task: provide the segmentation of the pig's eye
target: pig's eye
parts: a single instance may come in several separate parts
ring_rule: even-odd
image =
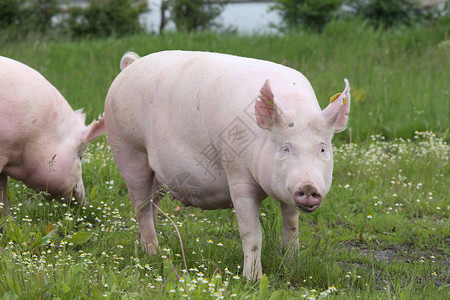
[[[288,156],[291,151],[291,149],[290,145],[284,145],[280,148],[280,152],[281,158],[284,158]]]

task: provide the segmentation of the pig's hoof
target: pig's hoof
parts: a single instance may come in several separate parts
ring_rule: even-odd
[[[281,244],[281,250],[282,254],[292,255],[297,252],[300,248],[300,245],[297,239],[296,241],[292,241],[288,242],[282,241]]]
[[[255,281],[259,280],[262,276],[262,270],[260,269],[258,270],[254,270],[254,272],[246,272],[244,269],[243,275],[246,279],[250,280]]]

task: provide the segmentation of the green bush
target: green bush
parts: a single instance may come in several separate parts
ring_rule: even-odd
[[[333,19],[336,12],[342,4],[342,0],[275,0],[275,5],[272,6],[272,10],[277,10],[282,17],[284,28],[290,28],[300,26],[308,29],[312,29],[318,31],[322,31],[326,24]]]
[[[135,33],[143,31],[143,29],[139,22],[139,15],[147,9],[147,5],[146,1],[136,0],[89,0],[89,5],[85,8],[75,7],[69,8],[69,14],[65,22],[66,29],[70,36],[75,37],[101,37],[114,35],[119,36]]]
[[[7,28],[16,22],[20,17],[20,11],[21,1],[17,0],[0,0],[0,28],[3,29]]]
[[[53,28],[52,23],[52,19],[59,11],[59,5],[57,0],[32,0],[28,1],[22,0],[0,0],[0,29],[13,31],[16,34],[25,34],[35,32],[44,33]]]
[[[169,9],[171,18],[174,22],[178,30],[190,32],[193,31],[199,31],[209,29],[215,26],[218,27],[219,25],[215,20],[222,12],[224,3],[212,3],[206,0],[171,0],[169,3]]]
[[[356,14],[361,16],[370,23],[376,27],[388,28],[398,25],[403,25],[410,26],[414,24],[421,23],[440,17],[443,13],[432,7],[428,7],[420,6],[421,2],[418,0],[349,0],[348,4]]]

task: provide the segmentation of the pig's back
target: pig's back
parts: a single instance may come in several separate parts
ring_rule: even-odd
[[[111,107],[112,112],[119,112],[125,123],[142,120],[144,127],[137,130],[143,133],[165,127],[164,131],[174,136],[189,135],[190,139],[197,137],[203,139],[209,135],[217,134],[230,122],[239,115],[245,112],[256,98],[265,80],[270,79],[275,94],[280,95],[292,93],[305,93],[305,90],[315,95],[307,79],[299,72],[278,64],[260,60],[215,53],[188,51],[163,51],[142,57],[130,65],[121,72],[113,83],[108,94],[106,105]],[[130,134],[140,134],[133,130]]]

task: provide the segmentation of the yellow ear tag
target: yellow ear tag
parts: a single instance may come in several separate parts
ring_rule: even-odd
[[[274,107],[274,101],[273,100],[269,100],[268,102],[269,106]]]
[[[338,93],[334,95],[330,98],[330,103],[331,103],[339,97],[342,93]],[[347,102],[347,98],[344,98],[343,103],[344,104],[348,103]]]
[[[338,98],[341,94],[342,93],[336,93],[338,94],[334,94],[330,99],[330,103],[331,103]]]

